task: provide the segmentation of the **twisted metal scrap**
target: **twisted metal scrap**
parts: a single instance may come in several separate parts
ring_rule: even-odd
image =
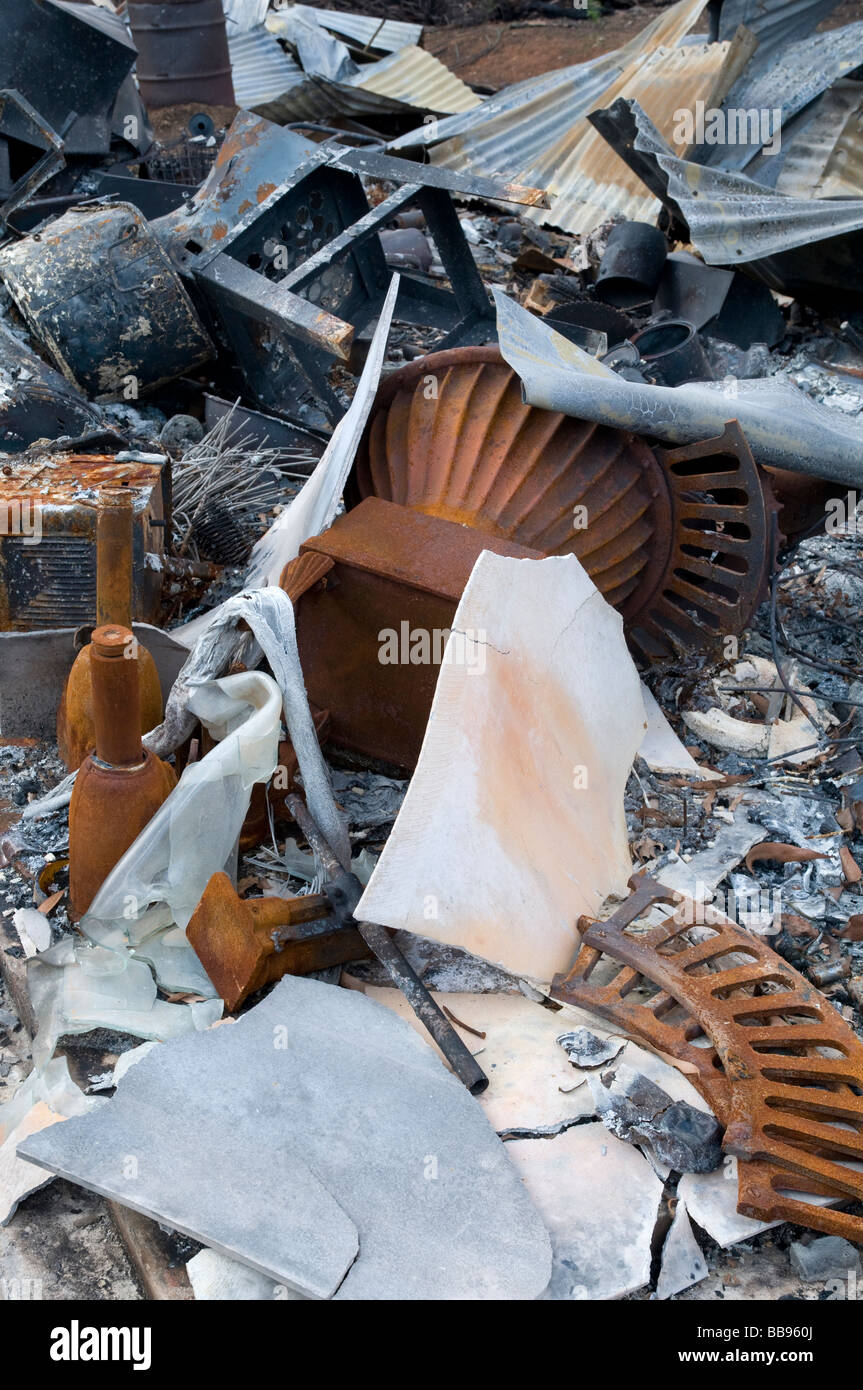
[[[710,939],[694,940],[692,902],[642,875],[629,881],[632,895],[610,919],[585,925],[582,945],[568,974],[554,978],[552,997],[591,1010],[692,1068],[692,1079],[725,1127],[724,1150],[744,1161],[738,1165],[738,1212],[762,1221],[789,1221],[863,1243],[863,1217],[811,1205],[790,1195],[790,1189],[839,1199],[863,1199],[863,1173],[844,1164],[863,1157],[863,1044],[820,993],[762,941],[720,914],[710,915]],[[655,927],[637,934],[626,930],[649,906],[675,902],[676,910]],[[623,967],[609,980],[610,959]]]

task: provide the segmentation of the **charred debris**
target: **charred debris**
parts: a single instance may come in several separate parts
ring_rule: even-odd
[[[51,1281],[51,1221],[66,1230],[57,1175],[84,1192],[106,1241],[80,1247],[107,1296],[156,1298],[705,1299],[745,1285],[749,1298],[816,1298],[863,1244],[863,562],[858,525],[863,476],[863,26],[836,4],[685,0],[642,8],[635,32],[584,60],[493,88],[469,84],[441,59],[410,6],[370,14],[246,0],[97,4],[0,0],[0,1260],[9,1279]],[[597,4],[565,21],[575,34],[605,23]]]

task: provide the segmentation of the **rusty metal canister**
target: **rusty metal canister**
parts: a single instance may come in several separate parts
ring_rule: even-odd
[[[147,106],[153,108],[195,102],[217,105],[233,105],[235,101],[224,14],[221,0],[163,0],[159,4],[136,3],[130,0],[127,8],[131,31],[138,51],[137,74],[141,94]]]
[[[94,630],[91,645],[91,669],[96,748],[82,763],[73,789],[69,814],[70,882],[70,914],[76,921],[87,911],[101,884],[177,784],[174,770],[141,745],[138,645],[130,628],[110,624]]]

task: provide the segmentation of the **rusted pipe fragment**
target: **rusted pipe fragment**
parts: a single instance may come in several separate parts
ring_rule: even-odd
[[[213,875],[187,928],[187,936],[229,1012],[234,1012],[249,995],[287,974],[299,975],[365,958],[371,953],[355,928],[340,925],[325,894],[314,894],[288,899],[273,897],[241,900],[228,876],[222,872]]]
[[[95,750],[81,764],[71,798],[69,816],[70,872],[70,914],[74,920],[84,914],[107,876],[177,784],[173,769],[141,746],[141,708],[138,643],[130,629],[111,624],[95,630],[89,647],[95,743]]]
[[[132,577],[133,499],[129,488],[107,487],[100,490],[97,524],[97,596],[96,617],[97,625],[117,624],[131,629],[132,620],[131,597]]]
[[[379,924],[355,921],[352,914],[364,890],[356,877],[341,865],[301,798],[292,794],[286,800],[286,804],[320,863],[329,880],[327,896],[343,920],[353,923],[364,941],[387,971],[396,987],[401,991],[444,1055],[455,1073],[473,1095],[479,1095],[489,1086],[488,1078],[385,928]]]

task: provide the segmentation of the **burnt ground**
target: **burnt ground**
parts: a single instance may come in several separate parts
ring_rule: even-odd
[[[426,29],[423,46],[444,62],[469,84],[494,89],[596,57],[628,42],[653,21],[664,6],[639,5],[595,18],[567,20],[531,16],[521,20],[453,23]],[[863,18],[863,0],[845,0],[820,28],[836,28]],[[397,4],[385,7],[390,18],[408,18]],[[476,15],[481,11],[481,5],[460,5],[460,9]],[[704,16],[693,32],[707,32],[707,20]]]

